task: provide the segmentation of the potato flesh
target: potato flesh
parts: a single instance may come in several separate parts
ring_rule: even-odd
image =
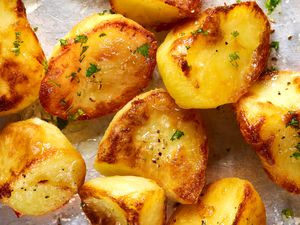
[[[184,108],[213,108],[223,104],[236,102],[241,95],[245,93],[250,84],[259,76],[266,64],[269,48],[269,35],[270,29],[268,21],[266,17],[261,10],[255,3],[247,4],[242,3],[231,7],[230,10],[220,7],[206,11],[201,15],[197,21],[189,22],[177,27],[169,33],[165,41],[159,48],[157,58],[159,70],[167,89],[178,105]],[[202,33],[196,33],[199,28],[203,29]],[[237,37],[231,33],[236,32]]]
[[[163,190],[154,182],[145,178],[128,176],[122,177],[118,176],[113,177],[99,178],[89,181],[83,185],[79,193],[84,205],[83,209],[87,214],[93,224],[99,224],[100,220],[104,224],[115,224],[117,223],[123,225],[131,224],[140,225],[150,225],[154,224],[159,225],[164,223],[165,213],[165,199]]]
[[[0,168],[1,172],[0,181],[0,201],[8,205],[21,214],[28,215],[41,215],[54,210],[60,207],[68,201],[77,191],[78,187],[82,185],[85,175],[85,164],[81,156],[72,146],[56,127],[38,119],[33,119],[11,124],[3,130],[0,136]]]
[[[42,63],[45,59],[44,54],[34,33],[30,27],[26,17],[25,9],[22,2],[14,0],[15,1],[1,1],[0,4],[0,43],[1,41],[0,51],[0,116],[2,116],[18,112],[33,103],[37,98],[41,80],[44,75],[44,71]],[[14,53],[14,45],[16,42],[16,33],[19,33],[20,42],[19,53]]]
[[[260,157],[263,164],[267,172],[273,181],[289,191],[300,194],[300,176],[296,171],[300,171],[300,160],[292,156],[297,150],[297,145],[299,141],[297,129],[287,125],[285,119],[289,114],[289,112],[299,112],[300,107],[299,89],[300,74],[291,72],[279,72],[269,76],[261,80],[251,88],[248,94],[237,103],[237,113],[243,135],[246,139],[254,148]],[[254,137],[249,130],[249,129],[256,133],[257,141]]]
[[[42,106],[50,113],[65,119],[75,114],[81,109],[84,115],[80,118],[92,118],[107,114],[116,111],[130,100],[144,88],[148,83],[151,77],[155,62],[154,56],[156,51],[156,43],[152,34],[134,22],[127,19],[119,15],[101,15],[96,14],[86,19],[73,28],[73,29],[66,37],[66,39],[76,39],[76,35],[80,34],[89,37],[85,44],[73,43],[63,47],[57,46],[53,53],[49,63],[49,70],[42,84],[40,95]],[[136,50],[143,45],[148,45],[147,55],[144,56]],[[95,65],[99,71],[87,77],[87,72],[91,65]],[[83,48],[87,48],[83,54]]]
[[[98,155],[95,163],[95,167],[101,174],[108,175],[136,175],[146,177],[154,180],[165,189],[167,196],[176,201],[190,204],[197,201],[204,183],[205,171],[208,151],[206,144],[206,136],[201,123],[195,112],[183,110],[176,106],[174,102],[166,92],[161,90],[154,90],[140,96],[124,107],[115,117],[99,145]],[[181,131],[185,134],[178,139],[172,141],[171,138],[176,131]],[[118,146],[116,150],[114,146]]]
[[[132,19],[137,22],[148,27],[157,27],[162,24],[165,24],[177,21],[179,19],[185,15],[183,9],[177,8],[174,6],[168,4],[161,0],[127,0],[126,3],[122,0],[110,0],[113,10],[127,17]]]
[[[204,192],[198,204],[194,205],[183,205],[178,208],[170,220],[169,225],[183,225],[190,224],[188,225],[219,224],[227,225],[238,224],[246,224],[261,225],[266,224],[266,218],[264,206],[258,194],[253,187],[248,181],[241,180],[237,178],[226,178],[215,182],[209,186]]]

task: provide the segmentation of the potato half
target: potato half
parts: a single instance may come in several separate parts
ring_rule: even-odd
[[[157,45],[153,35],[135,22],[120,15],[113,15],[100,13],[91,16],[85,19],[75,26],[55,48],[49,61],[49,67],[46,75],[42,82],[40,93],[40,100],[42,105],[46,111],[53,115],[66,119],[74,120],[79,119],[88,119],[108,114],[116,111],[138,94],[146,87],[151,78],[155,63],[155,57]]]
[[[21,0],[12,0],[8,1],[2,0],[0,3],[0,80],[0,116],[11,114],[18,112],[30,105],[37,99],[41,81],[44,75],[44,70],[43,63],[45,63],[45,57],[38,40],[29,23],[26,17],[26,10]]]
[[[81,188],[79,192],[82,202],[83,209],[92,224],[98,224],[113,225],[117,224],[122,225],[163,225],[165,220],[165,197],[163,189],[158,186],[155,182],[145,178],[130,176],[113,176],[115,177],[96,178],[85,183]]]
[[[95,164],[95,168],[102,174],[107,175],[134,175],[146,177],[155,180],[165,191],[167,196],[174,200],[182,203],[191,204],[197,202],[198,199],[205,182],[205,173],[208,154],[207,139],[200,119],[196,111],[190,110],[184,110],[178,107],[166,91],[158,89],[143,94],[135,98],[116,114],[99,145],[98,153]]]
[[[253,86],[247,94],[240,99],[236,105],[237,118],[240,124],[240,128],[243,135],[246,140],[255,150],[262,162],[265,170],[273,181],[290,192],[300,194],[300,140],[299,136],[300,132],[299,124],[300,114],[300,97],[299,93],[300,87],[300,72],[285,72],[281,71],[265,75]]]
[[[266,16],[255,2],[243,2],[243,3],[209,9],[202,13],[198,19],[180,25],[174,28],[168,35],[166,39],[159,48],[157,56],[158,67],[167,89],[178,105],[184,108],[213,108],[228,103],[236,102],[247,90],[250,85],[256,80],[266,66],[269,51],[270,25]]]
[[[205,189],[201,196],[199,203],[195,205],[182,205],[178,207],[168,223],[170,225],[215,225],[219,224],[226,225],[266,225],[266,214],[264,205],[259,195],[250,182],[236,178],[224,178],[209,185]]]
[[[13,123],[4,128],[0,135],[0,202],[11,207],[17,212],[22,215],[41,215],[59,208],[69,201],[69,200],[77,191],[84,181],[86,168],[84,161],[81,156],[61,132],[58,128],[39,119],[35,118],[24,121]]]
[[[165,29],[171,26],[169,24],[173,24],[184,18],[196,17],[200,10],[200,0],[110,0],[110,3],[113,10],[114,11],[123,15],[136,21],[144,26],[154,28],[158,30]]]

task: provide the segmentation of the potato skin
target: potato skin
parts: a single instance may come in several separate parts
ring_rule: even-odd
[[[26,18],[26,10],[21,0],[12,0],[10,1],[1,1],[0,4],[1,17],[0,24],[0,86],[0,116],[2,116],[17,113],[31,104],[38,98],[38,93],[41,81],[44,75],[43,62],[46,60],[37,38]]]
[[[241,225],[249,224],[256,225],[266,225],[266,214],[264,205],[259,195],[249,181],[236,178],[224,178],[207,186],[201,196],[199,203],[195,205],[182,205],[178,207],[170,219],[168,225],[201,225],[206,224]]]
[[[39,119],[36,118],[10,124],[1,131],[0,138],[0,169],[1,173],[0,180],[0,201],[14,209],[18,214],[25,215],[41,215],[59,208],[69,201],[69,200],[77,191],[79,187],[83,184],[86,170],[84,161],[81,156],[61,132],[58,128]]]
[[[104,177],[91,180],[85,183],[81,188],[79,192],[81,198],[84,211],[90,220],[92,224],[99,224],[112,225],[116,224],[125,225],[163,225],[165,220],[165,198],[163,189],[158,186],[154,181],[145,178],[130,176],[115,176],[111,177]]]
[[[260,158],[266,172],[273,181],[288,191],[296,194],[300,194],[300,176],[298,172],[300,168],[300,159],[292,155],[298,152],[299,134],[299,129],[298,125],[292,126],[288,124],[294,119],[298,121],[300,109],[299,108],[299,94],[300,72],[281,71],[266,74],[260,78],[258,82],[239,100],[235,106],[238,121],[240,126],[241,132],[245,139],[254,149]]]
[[[112,121],[99,145],[97,157],[95,163],[95,167],[101,174],[108,175],[134,175],[146,177],[155,180],[166,191],[166,195],[175,201],[188,204],[196,203],[198,199],[205,182],[205,175],[208,153],[207,138],[201,121],[196,111],[190,110],[184,110],[178,107],[166,91],[160,89],[147,92],[137,97],[126,105],[122,110],[118,112]],[[185,134],[177,140],[171,140],[172,136],[178,131],[182,131]]]
[[[95,14],[85,19],[75,26],[65,38],[66,42],[63,46],[57,45],[54,50],[50,59],[48,71],[42,82],[40,93],[40,101],[45,110],[51,114],[61,118],[74,120],[79,119],[89,119],[102,116],[117,111],[130,100],[138,94],[147,86],[151,78],[156,63],[155,58],[157,43],[154,38],[153,34],[149,32],[133,21],[125,18],[121,15]],[[86,40],[82,39],[78,41],[78,37],[86,37]]]
[[[266,16],[255,2],[242,2],[242,3],[208,9],[201,14],[198,18],[179,25],[172,30],[158,50],[157,57],[158,68],[168,91],[175,100],[178,105],[183,108],[214,108],[224,104],[236,102],[248,89],[263,71],[266,65],[269,53],[270,25]],[[247,23],[251,20],[251,24]]]
[[[189,18],[196,17],[200,10],[201,0],[141,0],[126,0],[128,1],[120,0],[110,0],[110,3],[113,10],[114,11],[134,20],[146,27],[153,28],[157,30],[164,30],[169,28],[180,20],[185,18]]]

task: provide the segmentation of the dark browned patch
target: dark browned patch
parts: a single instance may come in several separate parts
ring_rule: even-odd
[[[245,184],[244,189],[244,196],[243,200],[240,204],[238,210],[236,214],[235,221],[234,219],[233,225],[235,225],[239,224],[241,218],[243,213],[245,210],[247,205],[253,194],[253,192],[252,188],[249,184]]]
[[[271,151],[270,150],[275,138],[275,136],[271,136],[268,140],[263,140],[260,136],[260,132],[263,125],[265,121],[265,118],[261,117],[257,122],[257,123],[253,125],[249,123],[246,116],[244,111],[241,110],[237,112],[237,115],[240,127],[241,132],[248,144],[249,144],[255,149],[258,154],[268,162],[268,164],[273,165],[275,164],[275,161]]]
[[[26,10],[24,5],[22,1],[23,0],[17,0],[16,12],[18,17],[26,17]]]
[[[11,191],[10,185],[9,183],[5,183],[1,186],[0,187],[0,199],[7,198],[9,198],[11,195],[12,189]]]

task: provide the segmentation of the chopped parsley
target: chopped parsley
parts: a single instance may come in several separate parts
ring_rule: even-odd
[[[75,43],[81,43],[81,45],[85,44],[88,40],[88,37],[85,35],[77,35],[74,40],[75,40]]]
[[[292,209],[288,208],[284,209],[282,211],[282,216],[286,217],[284,218],[289,218],[294,217],[294,211],[293,213]]]
[[[59,42],[60,40],[60,45],[63,46],[69,45],[68,44],[68,40],[66,39],[60,39]]]
[[[286,127],[289,127],[290,126],[297,129],[298,127],[299,129],[299,121],[295,112],[291,111],[288,113],[293,116],[292,117],[288,123],[287,122]]]
[[[48,70],[48,63],[46,59],[42,61],[42,64],[45,72],[49,71]]]
[[[78,109],[76,113],[68,116],[68,120],[71,121],[75,121],[76,120],[81,116],[85,114],[85,113],[82,109]]]
[[[299,159],[300,159],[300,152],[294,152],[290,157],[292,158]]]
[[[99,36],[100,38],[106,36],[108,34],[104,33],[101,33]]]
[[[279,42],[277,41],[272,41],[270,45],[270,47],[275,49],[277,52],[279,49]]]
[[[13,44],[14,48],[13,46],[12,51],[15,55],[16,56],[18,56],[20,54],[20,50],[21,44],[24,42],[21,39],[21,32],[15,32],[15,42],[14,40]]]
[[[267,7],[268,13],[269,14],[271,14],[277,6],[281,1],[282,0],[266,0],[265,5],[266,9]]]
[[[38,31],[38,27],[34,27],[33,31],[34,29],[34,32],[36,32]]]
[[[188,51],[191,47],[189,46],[185,46]]]
[[[53,80],[50,79],[49,78],[48,83],[52,84],[52,85],[60,88],[61,86],[61,85]]]
[[[236,37],[240,34],[239,33],[238,31],[234,31],[230,34],[234,37]]]
[[[191,32],[192,35],[203,34],[204,35],[208,35],[209,34],[208,31],[206,31],[201,28],[200,28],[196,30]]]
[[[273,66],[269,67],[271,68],[267,68],[265,72],[271,72],[278,71],[278,68]]]
[[[146,43],[142,45],[136,49],[134,53],[136,52],[142,55],[147,58],[148,56],[149,58],[149,51],[150,45],[147,43]]]
[[[180,139],[184,134],[185,133],[179,130],[176,130],[174,134],[172,136],[170,140],[172,141]]]
[[[82,50],[80,54],[80,57],[79,62],[82,62],[83,60],[86,56],[83,54],[88,50],[89,46],[84,46],[83,45]]]
[[[100,71],[101,69],[97,67],[97,65],[90,63],[90,65],[86,72],[86,77],[90,77],[94,74]]]
[[[98,13],[98,15],[102,16],[106,14],[110,14],[109,13],[113,14],[115,13],[110,13],[113,11],[106,10],[101,11],[103,12]]]
[[[236,3],[241,3],[241,0],[236,0]]]
[[[241,59],[240,58],[237,52],[236,52],[229,54],[229,59],[232,66],[237,67],[239,66],[237,60]]]

